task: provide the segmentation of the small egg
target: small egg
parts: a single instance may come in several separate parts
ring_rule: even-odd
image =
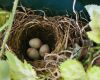
[[[47,44],[43,44],[45,45],[42,45],[39,51],[40,56],[43,57],[45,56],[45,54],[50,52],[50,49],[48,45]]]
[[[29,43],[30,47],[37,49],[39,49],[41,47],[42,43],[40,39],[38,38],[34,38],[30,40]]]
[[[39,55],[38,51],[34,48],[28,48],[27,50],[27,54],[30,59],[34,59],[35,60],[39,59]]]

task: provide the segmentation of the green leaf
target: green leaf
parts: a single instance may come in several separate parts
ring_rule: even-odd
[[[10,72],[8,63],[6,61],[2,60],[0,60],[0,80],[11,80],[10,77],[9,71]]]
[[[30,64],[28,64],[25,60],[24,63],[19,60],[14,54],[14,53],[10,51],[6,51],[7,61],[9,65],[10,69],[10,74],[13,80],[36,80],[37,78],[36,72],[35,71]]]
[[[0,10],[0,32],[5,29],[8,25],[10,20],[11,12],[6,11],[2,10]]]
[[[70,59],[67,60],[61,64],[59,68],[60,68],[61,75],[64,80],[87,80],[86,74],[84,69],[82,65],[79,61]]]
[[[89,31],[91,32],[87,32],[88,37],[92,40],[97,43],[100,43],[100,35],[98,33],[97,35],[95,31]]]
[[[88,37],[92,40],[97,43],[100,43],[100,6],[94,5],[88,5],[84,7],[87,9],[87,10],[90,16],[91,21],[89,22],[90,28],[91,26],[92,31],[87,32]]]
[[[87,72],[88,78],[88,80],[100,80],[100,67],[95,66],[91,67],[90,70],[89,68]]]
[[[8,19],[10,15],[10,12],[4,11],[5,10],[0,10],[0,27],[4,25],[4,24]]]

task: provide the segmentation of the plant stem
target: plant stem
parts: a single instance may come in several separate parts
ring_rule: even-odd
[[[14,17],[16,12],[16,10],[18,3],[19,0],[15,0],[14,3],[11,15],[10,16],[9,25],[8,23],[8,28],[5,35],[2,46],[1,46],[0,59],[4,53],[5,46],[7,42],[8,38],[10,34],[11,29],[13,24]]]

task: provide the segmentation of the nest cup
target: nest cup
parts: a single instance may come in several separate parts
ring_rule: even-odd
[[[60,51],[62,46],[63,38],[63,34],[60,29],[59,30],[58,23],[57,24],[56,20],[52,19],[54,20],[49,20],[49,17],[48,20],[45,20],[42,16],[36,15],[34,15],[34,12],[26,12],[28,13],[21,12],[17,12],[16,15],[15,19],[11,33],[8,43],[8,45],[15,53],[18,57],[19,58],[22,60],[26,59],[27,61],[31,61],[31,59],[29,59],[26,53],[28,48],[30,47],[29,44],[29,40],[33,38],[39,38],[43,43],[44,44],[48,44],[50,48],[50,52],[52,53],[56,53]]]

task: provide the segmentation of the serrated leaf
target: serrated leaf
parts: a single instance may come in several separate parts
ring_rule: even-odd
[[[93,31],[87,32],[88,37],[92,40],[97,43],[100,43],[100,6],[96,5],[88,5],[84,7],[87,9],[87,10],[90,16],[91,21],[90,22],[89,24],[92,30]]]
[[[9,71],[10,72],[8,63],[6,61],[2,60],[0,60],[0,80],[11,80],[10,77]]]
[[[86,74],[84,69],[82,65],[79,61],[70,59],[67,60],[61,64],[59,68],[60,68],[61,75],[64,80],[87,80]]]
[[[10,73],[13,80],[37,80],[37,76],[35,71],[30,64],[28,64],[25,60],[24,63],[19,60],[14,54],[14,53],[10,51],[6,51],[7,61],[9,65],[10,69]]]
[[[90,70],[89,68],[87,72],[88,78],[88,80],[100,80],[100,67],[95,66],[91,67]]]

